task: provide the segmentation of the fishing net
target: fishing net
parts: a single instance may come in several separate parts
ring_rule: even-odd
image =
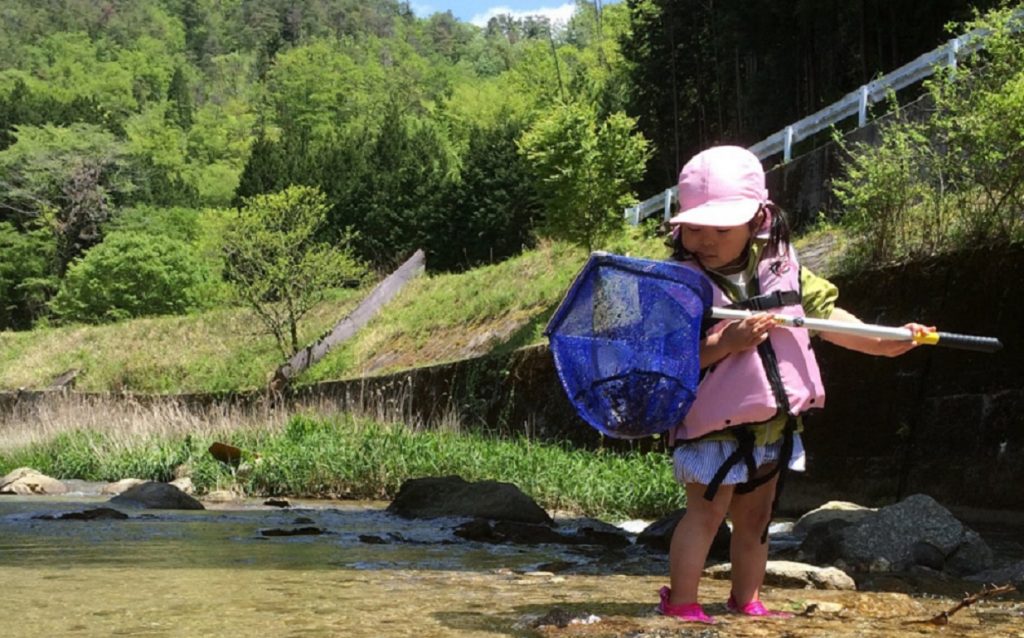
[[[711,298],[710,286],[703,275],[672,262],[632,258],[604,253],[593,253],[571,286],[546,329],[559,377],[578,413],[589,424],[610,437],[632,439],[662,432],[680,423],[692,403],[699,379],[699,345],[701,322]]]

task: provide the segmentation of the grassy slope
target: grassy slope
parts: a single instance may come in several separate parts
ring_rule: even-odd
[[[194,315],[147,318],[100,326],[71,326],[38,329],[30,332],[0,332],[0,389],[43,388],[59,374],[71,368],[80,369],[75,388],[85,391],[126,390],[151,393],[226,391],[263,386],[281,358],[272,337],[264,333],[252,313],[237,309],[221,309]],[[340,293],[314,310],[302,326],[302,340],[313,339],[356,305],[359,296],[353,291]]]
[[[511,260],[464,273],[424,277],[412,283],[350,342],[338,348],[299,380],[304,383],[376,373],[463,358],[542,342],[543,327],[586,257],[586,251],[561,244],[546,244]],[[105,326],[72,326],[39,329],[23,333],[0,333],[0,389],[44,388],[55,376],[71,368],[81,369],[75,388],[85,391],[125,390],[158,393],[225,391],[262,387],[281,358],[270,335],[266,335],[250,312],[236,309],[223,309],[195,315],[138,319]],[[362,293],[343,292],[318,307],[302,324],[302,342],[312,341],[355,307]],[[608,250],[648,257],[665,257],[662,241],[632,233]]]

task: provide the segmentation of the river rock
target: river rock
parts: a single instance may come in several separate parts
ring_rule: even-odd
[[[614,549],[620,549],[632,545],[630,538],[622,529],[608,523],[595,519],[583,519],[577,522],[575,534],[575,543],[582,544],[597,545]]]
[[[195,495],[195,488],[192,479],[188,476],[177,478],[169,482],[169,484],[177,488],[186,494],[191,495]]]
[[[127,478],[115,482],[109,483],[102,487],[99,494],[106,495],[117,495],[122,493],[129,489],[145,482],[143,479],[133,478]]]
[[[396,497],[386,510],[404,518],[468,517],[551,525],[552,520],[545,510],[511,483],[492,481],[468,482],[458,476],[432,477],[407,480],[402,484]]]
[[[791,561],[768,561],[764,580],[765,584],[777,587],[853,591],[857,589],[853,579],[843,571],[834,567],[822,567]],[[720,579],[727,579],[731,577],[731,563],[724,563],[707,568],[704,573],[711,578]]]
[[[869,514],[857,522],[847,524],[841,527],[833,522],[833,534],[824,545],[828,551],[816,553],[819,559],[837,559],[863,572],[870,566],[885,562],[891,570],[900,571],[908,569],[920,560],[927,566],[958,574],[973,573],[988,568],[992,561],[992,552],[979,536],[961,523],[947,510],[929,496],[918,494]],[[830,554],[834,552],[839,555],[835,558]]]
[[[41,515],[33,518],[44,520],[82,520],[86,521],[101,520],[124,520],[129,518],[128,515],[112,508],[104,507],[100,507],[74,512],[69,512],[57,515]]]
[[[269,528],[260,530],[261,536],[268,537],[295,536],[316,536],[329,533],[322,528],[314,526],[304,526],[306,527],[286,528]]]
[[[241,502],[244,498],[242,494],[232,490],[222,489],[220,490],[213,490],[209,492],[204,496],[204,500],[208,502],[217,504]]]
[[[797,536],[806,536],[810,529],[817,525],[823,524],[833,520],[840,520],[852,523],[858,522],[868,515],[876,511],[875,509],[866,507],[846,501],[830,501],[817,508],[808,512],[799,518],[793,526],[792,533]]]
[[[67,492],[67,487],[60,481],[45,475],[31,468],[23,467],[12,471],[0,479],[0,494],[37,495],[59,495]]]
[[[148,481],[132,487],[109,500],[110,503],[129,507],[138,507],[152,509],[205,510],[201,503],[171,484]]]
[[[677,525],[686,511],[684,507],[652,523],[637,536],[636,543],[657,551],[668,552],[672,537]],[[728,560],[731,532],[728,526],[723,522],[720,526],[710,549],[709,556],[715,560]]]
[[[1015,563],[1005,566],[991,569],[973,574],[965,578],[966,580],[988,584],[1000,585],[1013,584],[1019,591],[1024,591],[1024,559]]]
[[[467,540],[499,544],[504,543],[533,545],[540,544],[573,544],[573,538],[564,536],[545,524],[534,524],[515,521],[498,521],[492,522],[486,519],[478,518],[463,524],[455,528],[454,534]]]
[[[834,518],[810,527],[799,547],[796,558],[800,561],[821,565],[834,564],[840,561],[841,553],[840,542],[841,538],[840,531],[852,525],[852,522],[839,518]]]

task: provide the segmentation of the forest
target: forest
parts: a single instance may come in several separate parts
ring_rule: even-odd
[[[686,158],[711,143],[749,145],[950,38],[951,27],[998,2],[946,0],[908,2],[627,0],[611,4],[581,0],[568,25],[502,16],[481,27],[461,22],[449,12],[417,17],[407,1],[381,0],[5,0],[0,15],[0,330],[23,330],[71,322],[102,323],[143,316],[182,314],[254,300],[308,307],[326,287],[360,287],[422,248],[432,271],[460,271],[509,259],[545,236],[593,248],[623,230],[622,207],[670,186]]]

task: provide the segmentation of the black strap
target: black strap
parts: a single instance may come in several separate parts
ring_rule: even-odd
[[[722,463],[709,483],[704,493],[704,498],[709,501],[713,500],[726,476],[733,466],[742,460],[746,463],[749,476],[756,472],[756,465],[753,458],[753,453],[755,437],[747,427],[736,427],[729,431],[736,437],[738,445],[736,450]]]
[[[761,311],[791,305],[799,305],[802,301],[801,291],[793,290],[786,291],[776,291],[756,296],[730,304],[725,308],[732,309],[739,309],[755,311]]]
[[[772,504],[769,522],[762,534],[761,540],[762,544],[766,542],[770,523],[776,512],[784,483],[784,478],[793,455],[796,418],[790,415],[784,429],[780,453],[775,467],[765,475],[754,477],[757,469],[753,455],[755,436],[747,427],[737,427],[730,430],[737,439],[738,447],[720,466],[704,491],[704,498],[709,501],[713,500],[726,476],[733,466],[742,460],[747,466],[749,480],[734,487],[737,494],[748,494],[770,481],[778,474],[778,479]]]
[[[784,481],[789,469],[789,463],[793,456],[794,444],[794,439],[796,428],[796,418],[790,415],[785,428],[783,442],[780,452],[779,458],[776,469],[779,476],[776,486],[774,498],[772,503],[769,521],[762,534],[761,541],[762,544],[766,543],[771,520],[773,519],[778,508],[782,491],[784,486]]]

